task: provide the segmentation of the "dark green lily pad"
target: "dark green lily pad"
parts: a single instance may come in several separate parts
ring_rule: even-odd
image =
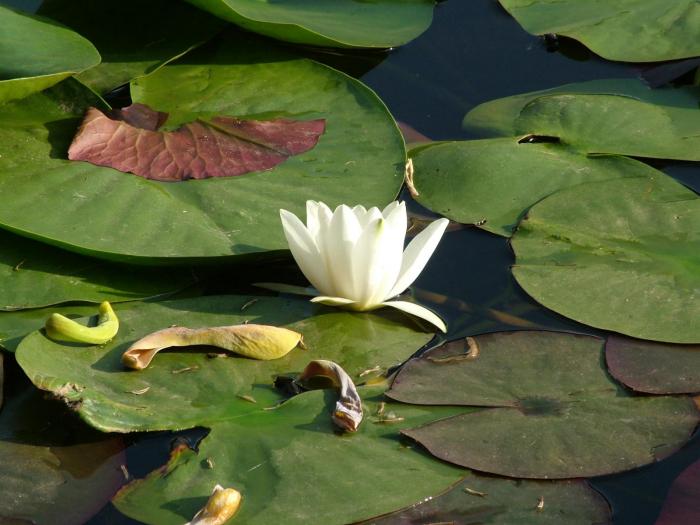
[[[30,387],[8,400],[0,415],[0,459],[3,474],[0,478],[0,523],[9,523],[18,520],[39,525],[54,525],[59,515],[61,525],[83,524],[101,508],[124,482],[124,476],[119,466],[125,463],[122,440],[118,437],[104,437],[66,419],[64,411],[55,403],[44,400],[41,393]],[[81,436],[77,443],[76,436]]]
[[[592,337],[559,333],[534,331],[482,335],[474,338],[476,350],[466,358],[462,341],[444,345],[409,363],[400,371],[387,395],[393,399],[407,403],[426,405],[459,405],[492,408],[436,421],[423,426],[402,431],[440,459],[481,471],[522,478],[558,478],[587,477],[623,471],[653,462],[670,454],[687,442],[700,417],[692,401],[685,397],[634,397],[609,379],[602,361],[602,340]]]
[[[510,236],[529,207],[555,191],[582,183],[625,177],[659,174],[659,172],[642,163],[623,157],[587,157],[559,144],[545,143],[534,144],[520,143],[514,138],[445,143],[416,150],[412,155],[415,169],[414,184],[419,194],[417,201],[433,211],[459,222],[474,224],[497,235]]]
[[[120,511],[142,522],[161,525],[180,524],[189,519],[202,507],[215,484],[234,488],[242,493],[242,506],[234,520],[251,525],[276,523],[340,525],[351,523],[406,506],[442,492],[464,476],[464,470],[434,460],[422,452],[401,445],[398,430],[408,424],[420,424],[432,417],[449,415],[465,409],[445,408],[439,410],[402,406],[400,415],[405,419],[397,424],[383,424],[365,420],[355,434],[341,434],[331,425],[330,414],[336,398],[331,392],[313,391],[295,397],[277,409],[269,411],[257,410],[243,416],[213,424],[211,433],[198,445],[198,453],[188,449],[178,451],[165,468],[154,471],[147,478],[133,482],[118,493],[113,502]],[[367,414],[377,411],[378,400],[367,398],[378,393],[376,388],[360,390]]]
[[[615,331],[637,338],[676,343],[700,343],[700,324],[696,321],[700,315],[700,255],[699,246],[700,196],[665,175],[651,178],[630,178],[582,185],[557,192],[531,208],[526,219],[521,222],[511,242],[517,258],[513,272],[519,284],[537,301],[556,312],[591,326]]]
[[[320,3],[314,0],[288,0],[284,2],[261,2],[254,0],[188,0],[189,2],[226,20],[252,31],[286,41],[320,46],[343,47],[388,48],[404,44],[421,34],[431,23],[434,3],[430,0],[374,0],[370,2],[351,0],[325,0]]]
[[[409,327],[410,321],[400,313],[384,312],[357,314],[315,305],[306,299],[238,296],[210,297],[183,300],[137,304],[119,313],[120,329],[116,339],[104,345],[83,347],[53,342],[40,332],[34,332],[23,340],[16,352],[17,361],[36,386],[70,402],[87,422],[104,431],[120,431],[183,429],[228,419],[276,403],[282,396],[271,387],[274,377],[280,374],[299,373],[311,359],[328,359],[338,362],[355,380],[365,370],[379,366],[384,368],[401,363],[432,338],[433,334],[419,332]],[[270,361],[261,361],[239,357],[211,357],[206,354],[214,349],[199,348],[159,353],[149,367],[142,371],[127,370],[121,363],[121,355],[133,342],[154,331],[176,325],[192,328],[238,324],[246,321],[284,326],[302,333],[309,350],[296,348],[283,358]],[[243,399],[242,395],[252,395],[259,403]]]
[[[98,303],[102,301],[120,302],[168,294],[178,291],[195,281],[195,274],[189,268],[165,269],[156,269],[115,264],[71,253],[0,230],[0,310],[15,310],[40,307],[74,301]]]
[[[421,525],[437,523],[467,525],[518,525],[546,524],[559,525],[563,523],[574,525],[601,525],[612,523],[610,508],[604,498],[582,481],[552,481],[514,480],[471,473],[447,493],[406,509],[362,523],[369,525]],[[537,508],[541,499],[543,508]]]
[[[477,107],[468,113],[464,120],[465,127],[491,135],[522,136],[534,135],[552,137],[585,153],[626,155],[643,157],[685,160],[700,160],[700,125],[697,118],[697,109],[700,102],[700,87],[667,88],[651,90],[639,81],[628,80],[602,80],[562,86],[554,89],[515,96],[488,102]]]
[[[581,42],[599,55],[609,60],[633,62],[647,62],[671,60],[700,55],[700,7],[695,0],[569,0],[499,0],[505,9],[529,32],[536,35],[557,34],[573,38]]]
[[[223,42],[221,52],[206,65],[169,65],[133,83],[133,100],[170,114],[167,126],[173,128],[203,116],[223,115],[264,119],[283,117],[308,120],[326,118],[326,131],[312,150],[287,160],[273,169],[226,179],[160,183],[92,164],[66,161],[67,148],[88,105],[101,105],[88,91],[71,80],[35,96],[0,107],[0,137],[6,152],[0,159],[0,192],[10,192],[14,196],[0,207],[0,224],[5,228],[77,251],[113,259],[171,263],[287,249],[278,215],[281,207],[303,216],[307,199],[322,200],[332,207],[342,203],[384,205],[394,198],[403,180],[405,153],[401,135],[382,102],[363,84],[327,67],[271,49],[269,42],[241,35]]]
[[[224,26],[224,22],[185,3],[166,0],[150,0],[146,2],[131,0],[115,2],[88,0],[44,0],[37,13],[62,23],[89,39],[97,48],[102,58],[102,63],[78,75],[79,80],[99,92],[104,93],[139,76],[153,72],[163,65],[179,57],[213,36]]]
[[[24,97],[52,86],[71,75],[99,64],[101,56],[90,42],[72,30],[44,18],[31,15],[0,5],[0,103]]]
[[[607,338],[605,352],[608,369],[613,377],[635,391],[656,394],[675,394],[700,392],[700,345],[684,345],[653,342],[612,335]]]

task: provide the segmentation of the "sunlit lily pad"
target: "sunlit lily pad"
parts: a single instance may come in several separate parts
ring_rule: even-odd
[[[194,282],[196,277],[191,270],[186,268],[168,269],[157,269],[120,265],[78,255],[0,230],[0,310],[14,310],[40,307],[72,301],[99,303],[104,300],[115,302],[141,299],[175,292]]]
[[[35,96],[0,107],[0,136],[5,152],[0,159],[0,192],[14,195],[0,207],[0,225],[74,250],[115,259],[139,259],[146,263],[252,254],[287,248],[278,214],[281,207],[302,215],[307,199],[321,200],[332,206],[342,203],[384,205],[393,199],[403,179],[405,153],[401,135],[382,102],[363,84],[327,67],[273,50],[268,43],[247,35],[223,42],[221,51],[208,65],[172,64],[136,81],[132,88],[133,100],[170,114],[167,124],[171,129],[201,117],[225,115],[266,120],[277,117],[326,120],[326,130],[313,150],[290,158],[273,169],[232,178],[189,181],[180,184],[160,183],[83,162],[65,160],[68,147],[86,107],[102,105],[72,80]]]
[[[313,391],[295,397],[277,409],[269,411],[257,410],[241,417],[213,424],[211,433],[199,444],[197,453],[188,449],[179,450],[165,469],[153,471],[147,478],[133,482],[117,494],[113,502],[120,511],[142,522],[161,525],[181,524],[202,507],[216,482],[242,492],[243,502],[235,520],[250,525],[275,523],[340,525],[351,523],[406,506],[442,492],[464,476],[464,470],[434,460],[420,451],[405,447],[399,442],[399,431],[405,424],[420,424],[431,417],[448,415],[464,409],[446,408],[434,413],[430,408],[402,407],[401,415],[405,419],[397,424],[364,422],[355,434],[339,434],[331,422],[330,414],[335,400],[321,391]],[[367,412],[376,412],[377,400],[367,398],[366,390],[361,390]]]
[[[516,480],[470,473],[467,477],[445,494],[403,510],[362,523],[368,525],[424,525],[430,523],[458,524],[525,525],[540,524],[603,525],[611,522],[610,509],[604,498],[582,481],[552,481]]]
[[[638,338],[677,343],[699,343],[700,339],[700,256],[699,250],[700,196],[666,176],[635,178],[587,184],[557,192],[531,208],[526,219],[521,222],[511,242],[516,255],[513,272],[519,284],[537,301],[556,312],[591,326],[612,330]]]
[[[481,471],[522,478],[558,478],[587,477],[623,471],[655,461],[672,453],[688,440],[700,418],[697,409],[688,397],[633,397],[609,378],[602,362],[602,341],[597,338],[560,333],[534,331],[481,335],[473,339],[468,357],[461,341],[442,346],[407,364],[398,375],[387,395],[393,399],[411,404],[489,407],[484,410],[443,419],[403,432],[440,459]]]
[[[672,60],[700,55],[700,7],[695,0],[499,0],[505,9],[529,32],[536,35],[558,34],[579,40],[597,54],[610,60],[633,62],[646,62]]]
[[[0,523],[15,523],[12,519],[40,525],[54,525],[60,515],[60,524],[79,525],[84,523],[101,508],[125,481],[120,465],[124,464],[123,443],[120,437],[102,437],[74,421],[67,420],[60,405],[44,400],[41,393],[31,387],[10,398],[0,414],[0,461],[2,465],[0,480]]]
[[[585,153],[612,154],[684,160],[700,160],[700,124],[697,118],[697,111],[700,100],[700,87],[666,88],[651,90],[639,81],[628,80],[606,80],[567,85],[545,91],[524,94],[488,102],[473,109],[464,119],[464,125],[471,130],[484,132],[489,135],[521,136],[534,135],[552,137]]]
[[[513,138],[444,143],[418,150],[412,156],[415,168],[414,185],[419,194],[415,200],[433,211],[459,222],[473,224],[498,235],[511,236],[517,223],[530,206],[557,190],[586,182],[633,176],[651,175],[660,173],[645,164],[622,157],[587,157],[559,144],[544,143],[538,144],[520,143]]]
[[[609,371],[616,379],[636,391],[657,394],[700,393],[700,345],[683,345],[653,342],[612,335],[606,340],[606,360]]]
[[[91,43],[77,33],[52,21],[0,5],[0,103],[24,97],[52,86],[70,75],[99,64],[100,55]]]
[[[305,299],[282,299],[270,297],[220,296],[134,305],[119,313],[120,331],[114,340],[102,346],[77,347],[52,341],[40,332],[34,332],[23,340],[16,353],[18,362],[37,387],[49,391],[73,404],[84,419],[97,428],[107,431],[182,429],[230,418],[276,403],[282,396],[271,387],[275,375],[299,373],[311,359],[327,359],[337,362],[355,379],[365,370],[379,366],[384,368],[401,363],[432,338],[432,334],[415,331],[406,316],[399,313],[351,313],[314,305]],[[146,370],[138,371],[128,370],[121,362],[122,353],[135,341],[154,331],[176,325],[193,328],[236,324],[247,322],[287,327],[302,334],[308,350],[296,348],[282,358],[269,361],[260,361],[241,357],[209,355],[217,349],[203,347],[174,351],[161,351]],[[241,396],[252,396],[257,403]]]
[[[285,41],[322,46],[345,47],[388,48],[404,44],[421,34],[431,24],[434,2],[430,0],[374,0],[370,2],[353,0],[325,0],[320,3],[314,0],[288,0],[284,2],[260,2],[256,0],[187,0],[191,3],[214,14],[249,30]]]
[[[168,0],[121,0],[117,2],[86,0],[44,0],[36,13],[62,23],[89,39],[97,48],[103,60],[100,64],[77,76],[80,80],[99,92],[105,92],[144,74],[150,73],[215,35],[225,25],[222,21],[182,2],[172,2]]]

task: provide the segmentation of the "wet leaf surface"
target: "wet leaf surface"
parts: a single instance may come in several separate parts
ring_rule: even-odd
[[[613,377],[635,391],[656,394],[675,394],[700,392],[700,345],[684,345],[660,343],[612,335],[607,338],[605,352],[608,369]]]
[[[532,207],[510,242],[517,256],[513,273],[524,290],[540,303],[556,312],[588,325],[615,331],[638,338],[677,343],[700,343],[700,325],[696,321],[700,313],[700,252],[696,249],[700,238],[697,227],[700,217],[700,198],[693,192],[664,174],[651,178],[633,178],[587,184],[557,192]]]
[[[306,152],[314,147],[325,128],[325,119],[298,121],[286,119],[267,120],[242,120],[231,117],[214,117],[209,120],[199,120],[185,124],[174,131],[159,131],[160,127],[166,122],[168,115],[154,110],[143,104],[134,104],[126,108],[104,112],[96,108],[89,108],[68,151],[68,159],[89,162],[96,165],[109,167],[150,179],[172,182],[213,177],[231,177],[255,171],[267,170],[285,161],[288,157]]]
[[[698,422],[699,415],[693,403],[686,397],[634,397],[610,380],[602,363],[602,340],[593,337],[551,332],[515,332],[475,336],[473,340],[478,352],[467,353],[462,341],[447,344],[409,362],[396,377],[388,396],[400,402],[425,405],[456,405],[488,408],[484,410],[436,421],[423,426],[402,431],[440,459],[478,470],[515,477],[532,478],[562,478],[594,476],[627,470],[667,456],[687,441]]]

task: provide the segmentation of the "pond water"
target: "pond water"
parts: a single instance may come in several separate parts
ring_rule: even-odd
[[[312,56],[360,78],[378,93],[395,118],[433,140],[476,138],[462,129],[461,122],[466,113],[480,103],[505,96],[587,80],[607,78],[636,78],[651,71],[651,67],[603,61],[576,42],[566,39],[548,42],[528,34],[493,0],[447,0],[438,5],[432,25],[426,33],[407,45],[390,52],[352,53],[347,57],[309,51]],[[514,258],[507,240],[472,227],[461,227],[447,233],[427,268],[414,285],[414,293],[424,304],[435,309],[447,320],[450,327],[448,339],[491,331],[525,328],[539,328],[595,334],[599,332],[564,318],[538,305],[518,287],[509,270]],[[642,525],[654,523],[671,483],[686,466],[700,459],[700,436],[696,436],[677,453],[659,463],[622,474],[592,479],[591,484],[609,500],[614,512],[614,523],[618,525]],[[174,442],[185,439],[194,444],[205,432],[194,430],[178,434],[160,433],[144,435],[126,435],[129,476],[141,477],[164,462]],[[269,274],[275,281],[304,283],[289,259],[280,266],[263,267],[226,286],[207,284],[206,293],[249,292],[250,284]],[[674,162],[657,163],[653,165],[665,171],[696,191],[700,191],[700,168],[690,163]],[[138,523],[121,515],[110,504],[87,522],[92,525]],[[27,388],[19,370],[8,357],[6,395],[11,398]],[[432,217],[432,213],[411,201],[410,208],[416,215]],[[81,422],[71,420],[69,425],[81,432]]]

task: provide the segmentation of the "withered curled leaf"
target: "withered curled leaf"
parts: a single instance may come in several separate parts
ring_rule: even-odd
[[[328,360],[314,360],[309,363],[299,377],[298,381],[305,381],[316,376],[323,376],[329,378],[335,387],[339,388],[339,397],[332,415],[332,420],[336,426],[346,431],[356,432],[362,420],[363,416],[361,399],[352,380],[345,370],[336,363]]]
[[[144,369],[150,364],[156,353],[165,348],[199,345],[215,346],[235,353],[245,357],[262,360],[270,360],[282,357],[298,346],[303,347],[303,339],[302,334],[285,328],[255,324],[243,324],[238,325],[192,329],[184,327],[172,327],[157,331],[146,336],[132,344],[122,355],[122,362],[126,367],[138,370]]]
[[[233,488],[224,488],[217,484],[205,506],[193,517],[192,521],[186,523],[185,525],[222,525],[228,521],[236,512],[240,506],[241,498],[241,494]]]

